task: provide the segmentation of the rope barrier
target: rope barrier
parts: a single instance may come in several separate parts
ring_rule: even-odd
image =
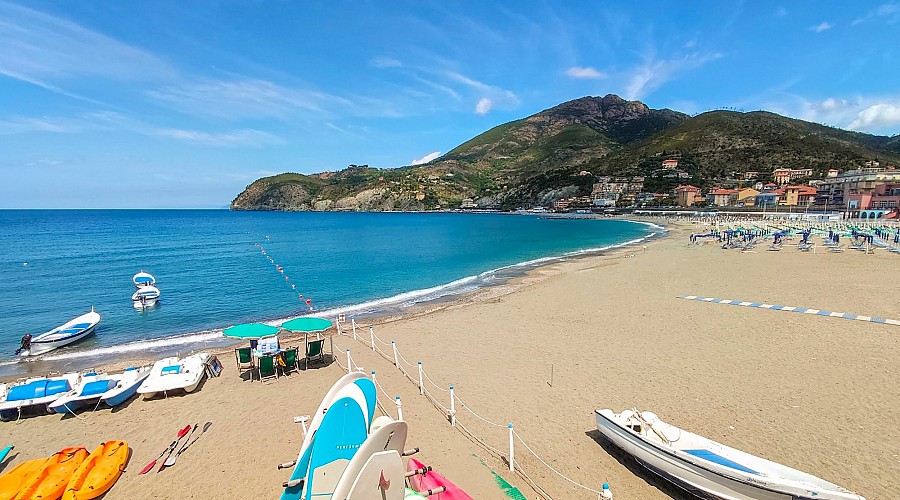
[[[508,424],[499,424],[486,419],[482,417],[476,413],[454,394],[454,398],[468,411],[477,418],[481,420],[490,425],[500,428],[506,428]]]
[[[602,492],[583,485],[567,477],[548,464],[535,453],[522,439],[514,429],[513,434],[524,447],[539,461],[545,466],[557,475],[574,485],[588,491],[599,495]]]
[[[444,392],[449,392],[449,390],[442,387],[435,383],[427,374],[428,373],[423,370],[423,374],[424,378],[430,382],[433,386],[440,390]]]

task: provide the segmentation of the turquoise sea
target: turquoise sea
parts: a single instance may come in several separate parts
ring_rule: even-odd
[[[418,303],[437,300],[509,279],[547,260],[601,250],[662,233],[656,226],[617,220],[561,219],[509,214],[326,213],[235,212],[215,210],[0,210],[0,376],[106,361],[223,344],[221,328],[242,322],[278,320],[311,313],[304,300],[310,299],[316,314],[332,318],[343,311],[348,317],[394,313]],[[95,336],[45,355],[37,362],[20,362],[13,355],[23,333],[39,334],[89,310],[92,305],[103,317]],[[140,269],[154,274],[162,295],[157,307],[143,312],[134,311],[130,299],[134,289],[131,278]]]

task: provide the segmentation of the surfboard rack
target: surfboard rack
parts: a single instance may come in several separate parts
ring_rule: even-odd
[[[426,496],[430,496],[435,495],[446,492],[447,490],[446,486],[441,486],[431,489],[429,489],[423,492],[419,492],[419,494]]]
[[[293,467],[296,465],[296,461],[297,460],[289,462],[283,463],[277,465],[277,469],[279,470]]]
[[[432,471],[432,467],[430,466],[427,466],[420,468],[405,472],[405,477],[409,477],[417,475],[423,475],[427,473]]]
[[[291,488],[297,486],[302,486],[304,484],[305,478],[300,478],[302,479],[297,479],[284,482],[282,485],[285,488]]]
[[[421,450],[417,447],[414,448],[409,450],[402,451],[402,456],[404,456],[404,457],[413,455],[419,452]]]

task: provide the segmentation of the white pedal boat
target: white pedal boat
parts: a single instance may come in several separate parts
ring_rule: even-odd
[[[154,363],[149,375],[136,391],[145,399],[149,399],[160,393],[164,394],[174,390],[183,390],[189,393],[195,390],[206,374],[206,364],[210,355],[206,353],[200,353],[183,358],[173,357],[164,358]]]
[[[142,367],[140,368],[130,368],[121,373],[114,374],[98,373],[87,373],[83,375],[79,384],[73,389],[48,405],[49,410],[56,413],[74,413],[81,408],[99,405],[102,401],[112,407],[123,402],[136,393],[138,386],[146,379],[150,372],[150,367]]]
[[[5,400],[0,403],[0,420],[10,420],[19,417],[22,411],[37,407],[44,407],[75,387],[79,383],[81,375],[77,373],[68,373],[58,376],[30,378],[8,387]]]
[[[626,410],[618,414],[609,409],[595,410],[596,426],[603,435],[619,448],[631,455],[652,472],[700,498],[714,498],[732,500],[863,500],[863,497],[813,475],[746,453],[684,430],[662,421],[654,413]]]

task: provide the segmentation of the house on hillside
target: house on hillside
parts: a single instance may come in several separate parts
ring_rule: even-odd
[[[743,188],[738,191],[736,200],[738,206],[742,206],[746,207],[755,205],[755,198],[760,192],[759,190],[752,188]]]
[[[678,159],[667,159],[662,161],[662,165],[664,169],[671,170],[675,169],[678,167],[679,161]]]
[[[779,205],[790,206],[810,206],[814,202],[817,192],[816,188],[810,186],[796,185],[789,185],[779,189],[781,196],[779,200]]]
[[[679,206],[689,207],[694,205],[696,202],[701,201],[700,189],[691,185],[684,185],[676,187],[675,194]]]
[[[786,184],[793,180],[806,177],[811,177],[813,174],[813,170],[808,168],[804,169],[796,169],[780,168],[774,170],[772,176],[773,181],[780,185]]]
[[[738,190],[734,189],[729,189],[717,188],[710,191],[707,195],[706,200],[711,205],[723,207],[734,205],[737,199]]]

